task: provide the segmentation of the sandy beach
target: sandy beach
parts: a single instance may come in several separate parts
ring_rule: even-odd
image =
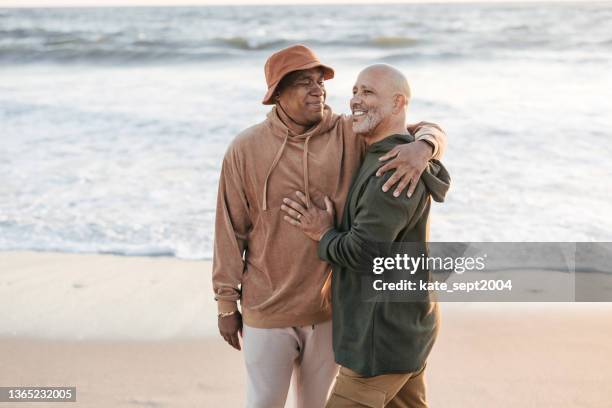
[[[402,72],[410,83],[407,123],[432,122],[444,129],[449,141],[442,162],[453,178],[445,203],[432,203],[429,242],[438,242],[471,273],[462,274],[455,267],[440,267],[437,283],[512,282],[512,292],[440,289],[441,327],[427,366],[428,399],[432,408],[612,408],[612,188],[612,144],[611,79],[612,53],[612,1],[373,1],[217,0],[0,0],[0,281],[0,387],[76,386],[77,403],[0,402],[0,408],[239,408],[245,406],[246,378],[242,352],[232,349],[219,335],[211,279],[217,213],[220,175],[234,173],[232,140],[269,116],[272,107],[261,103],[268,86],[265,73],[275,71],[266,62],[274,52],[299,43],[311,47],[322,63],[335,69],[334,79],[325,80],[325,103],[334,113],[352,115],[353,89],[364,67],[388,63]],[[353,154],[348,129],[333,133],[325,152],[289,140],[269,144],[269,155],[248,148],[237,162],[262,165],[268,185],[340,197],[337,186],[355,175],[343,171],[334,184],[325,168],[343,169]],[[247,198],[250,216],[264,203],[273,204],[267,192]],[[470,270],[465,257],[488,254],[486,271]],[[371,118],[386,99],[376,93],[363,103]],[[273,238],[264,253],[302,262],[294,253],[280,253]],[[260,183],[259,175],[240,170],[243,187]],[[403,170],[422,162],[405,150]],[[294,123],[304,123],[294,104],[288,107]],[[301,167],[287,155],[300,149]],[[253,227],[261,224],[259,215],[249,218]],[[317,135],[315,123],[305,134]],[[286,408],[296,408],[290,394]]]
[[[0,252],[0,386],[77,386],[77,403],[54,403],[53,407],[243,407],[245,382],[241,354],[223,343],[216,333],[215,305],[211,295],[209,261],[182,261],[171,258],[151,258],[21,252]],[[442,329],[428,365],[429,399],[432,407],[609,407],[612,403],[609,385],[612,380],[612,326],[610,322],[612,303],[442,303]],[[41,407],[40,403],[0,403],[0,406]]]

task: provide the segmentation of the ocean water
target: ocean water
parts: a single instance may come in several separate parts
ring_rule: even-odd
[[[580,3],[572,4],[468,4],[333,6],[274,6],[167,8],[0,9],[0,250],[38,250],[172,256],[191,259],[209,258],[212,254],[214,209],[221,158],[229,142],[240,130],[261,120],[269,109],[259,103],[265,91],[263,65],[268,55],[280,48],[298,42],[312,46],[324,61],[337,69],[337,77],[327,83],[328,102],[336,112],[347,112],[352,84],[359,70],[371,63],[388,62],[404,70],[414,90],[409,119],[434,121],[446,128],[450,147],[444,160],[454,179],[447,203],[434,205],[431,240],[440,241],[612,241],[612,224],[612,3]]]

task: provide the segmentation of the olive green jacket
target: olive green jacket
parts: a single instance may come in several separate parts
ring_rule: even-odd
[[[404,193],[399,197],[392,197],[393,189],[384,193],[381,188],[389,176],[376,177],[375,173],[381,164],[378,159],[396,145],[414,141],[411,135],[392,135],[370,146],[363,163],[350,189],[340,226],[325,233],[319,244],[318,253],[320,258],[332,264],[332,291],[333,345],[336,362],[365,376],[373,376],[381,374],[415,372],[423,367],[435,340],[438,324],[437,303],[429,301],[389,301],[388,297],[377,301],[364,299],[364,285],[369,285],[373,280],[371,262],[372,243],[421,242],[425,246],[428,233],[428,218],[431,200],[443,201],[450,184],[450,176],[440,162],[432,160],[423,174],[413,195],[409,199]],[[370,276],[364,278],[364,264],[369,263]],[[407,254],[416,257],[421,254]]]

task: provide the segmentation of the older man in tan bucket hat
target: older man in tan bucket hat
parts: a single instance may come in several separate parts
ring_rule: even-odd
[[[325,81],[334,77],[334,69],[321,63],[312,50],[302,45],[294,45],[273,54],[265,64],[265,74],[268,88],[262,103],[273,106],[265,120],[243,131],[232,141],[224,157],[219,184],[216,218],[212,285],[218,305],[219,334],[234,348],[241,350],[240,333],[247,374],[247,408],[272,408],[284,406],[292,376],[296,392],[297,408],[323,408],[331,384],[338,370],[332,350],[331,307],[328,300],[330,265],[318,258],[316,243],[283,222],[283,198],[303,190],[307,202],[324,207],[325,196],[332,200],[338,222],[354,175],[365,156],[366,144],[352,132],[352,117],[334,114],[326,103]],[[382,190],[395,186],[396,197],[410,184],[409,195],[430,158],[440,158],[446,144],[446,136],[437,125],[421,122],[407,129],[418,141],[397,147],[386,155],[387,161],[379,171],[395,170]]]

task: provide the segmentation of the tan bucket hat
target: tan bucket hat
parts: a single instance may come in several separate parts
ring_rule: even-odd
[[[324,74],[324,80],[328,80],[334,78],[334,70],[330,67],[322,64],[314,52],[306,46],[297,44],[283,49],[271,55],[266,62],[264,69],[268,90],[262,102],[263,104],[268,105],[273,104],[273,95],[279,83],[285,75],[298,70],[303,70],[318,67],[322,67]]]

